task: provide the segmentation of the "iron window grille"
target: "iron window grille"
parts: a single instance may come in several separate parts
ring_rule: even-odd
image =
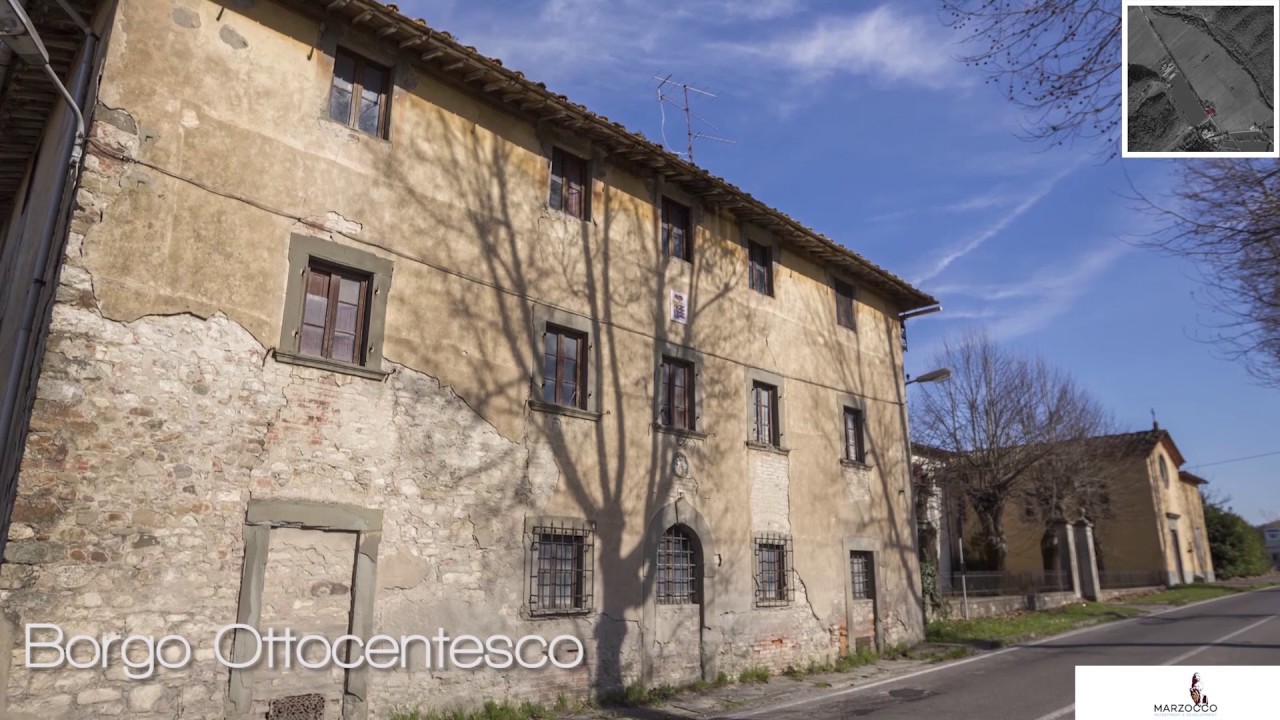
[[[864,438],[865,423],[863,411],[857,408],[845,407],[843,413],[845,441],[845,459],[857,463],[865,464],[866,460],[865,437]]]
[[[700,564],[694,540],[690,533],[678,526],[673,526],[665,531],[659,547],[657,566],[657,603],[662,604],[695,604],[699,602]]]
[[[749,274],[749,284],[752,289],[769,296],[773,296],[772,250],[769,246],[754,242],[748,240]]]
[[[548,203],[550,207],[580,219],[586,220],[590,218],[590,201],[589,164],[587,160],[567,152],[559,148],[553,148],[551,171],[549,199]]]
[[[529,606],[532,613],[540,615],[585,613],[593,610],[594,532],[577,524],[551,522],[533,527],[531,531],[532,540],[529,556]]]
[[[852,595],[855,600],[864,599],[874,599],[875,588],[874,583],[874,574],[873,553],[865,551],[850,551],[850,571],[852,586]]]
[[[546,403],[582,409],[586,409],[586,353],[588,344],[586,334],[548,325],[544,335],[544,360],[542,381],[543,399]]]
[[[330,119],[377,137],[386,138],[389,112],[388,94],[390,74],[389,69],[339,47],[335,55],[334,74],[332,79],[329,108]]]
[[[758,606],[774,606],[790,604],[794,599],[793,564],[792,541],[789,535],[774,533],[757,534],[755,542],[756,566],[755,600]]]
[[[324,720],[325,714],[325,703],[322,694],[306,694],[286,697],[270,701],[266,720]]]
[[[752,440],[756,443],[776,447],[780,446],[780,436],[778,424],[777,387],[758,381],[753,383],[752,390],[753,421]]]

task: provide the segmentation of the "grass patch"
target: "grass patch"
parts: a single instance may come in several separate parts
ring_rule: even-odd
[[[1104,603],[1088,602],[1045,611],[1030,612],[1009,616],[966,620],[952,619],[930,621],[927,626],[926,637],[931,642],[954,643],[992,644],[997,646],[1060,633],[1079,627],[1128,618],[1141,614],[1140,610]]]
[[[542,706],[528,702],[517,704],[507,701],[500,702],[487,701],[481,709],[470,711],[460,709],[423,711],[418,710],[395,712],[387,720],[551,720],[556,717],[557,713]]]
[[[1137,598],[1131,601],[1135,604],[1150,605],[1182,605],[1193,602],[1239,593],[1239,589],[1214,585],[1198,584],[1177,587]]]
[[[751,683],[768,683],[770,678],[770,672],[768,668],[761,666],[757,666],[744,669],[740,674],[738,679],[740,683],[746,684]]]

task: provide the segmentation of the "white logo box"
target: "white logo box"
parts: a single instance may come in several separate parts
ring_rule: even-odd
[[[1277,701],[1277,691],[1280,687],[1280,666],[1221,666],[1187,664],[1174,666],[1076,666],[1074,715],[1077,720],[1146,720],[1150,718],[1214,718],[1218,720],[1254,720],[1260,718],[1280,718],[1280,705]],[[1192,693],[1193,676],[1197,676],[1197,688],[1201,704],[1194,704]]]

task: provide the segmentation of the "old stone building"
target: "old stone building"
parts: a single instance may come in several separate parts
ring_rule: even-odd
[[[763,664],[776,670],[861,647],[913,642],[923,631],[903,398],[902,313],[935,305],[934,299],[753,197],[416,20],[371,0],[127,0],[87,8],[104,49],[82,165],[29,423],[0,583],[8,718],[260,718],[290,708],[314,717],[382,717],[395,707],[438,707],[511,697],[549,700],[636,683],[682,683]],[[423,642],[388,669],[315,661],[316,668],[255,662],[251,632],[218,633],[231,624],[325,638],[385,636],[572,637],[581,642],[518,647],[519,661],[542,668],[442,665]],[[83,641],[70,654],[83,667],[28,668],[25,627],[39,622],[70,636],[182,636],[193,646],[188,663],[172,641],[167,666],[140,680],[108,644],[105,668]],[[46,647],[34,661],[53,664],[58,652]]]

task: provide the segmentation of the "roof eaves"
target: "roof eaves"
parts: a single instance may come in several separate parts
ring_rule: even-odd
[[[938,305],[938,300],[878,265],[763,202],[725,180],[673,154],[639,134],[548,89],[469,46],[460,43],[448,33],[432,29],[422,20],[413,20],[400,13],[397,7],[372,0],[301,0],[328,13],[344,12],[348,22],[357,27],[367,26],[382,43],[393,44],[398,51],[421,50],[419,61],[430,69],[460,79],[473,91],[494,96],[502,105],[515,106],[519,112],[535,112],[574,131],[590,135],[593,139],[613,144],[615,153],[634,163],[668,176],[698,196],[709,197],[743,219],[766,227],[805,252],[877,287],[904,311]]]

